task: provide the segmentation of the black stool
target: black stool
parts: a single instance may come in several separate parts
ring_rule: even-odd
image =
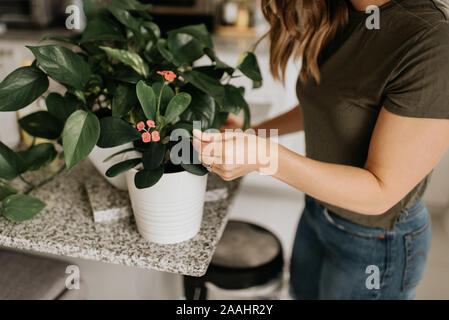
[[[278,299],[282,285],[283,268],[284,264],[282,247],[278,238],[271,232],[259,226],[247,222],[237,221],[230,221],[227,226],[217,248],[207,272],[203,277],[184,276],[184,292],[187,300],[224,299]]]
[[[65,283],[67,275],[65,273],[68,263],[57,260],[32,255],[3,249],[0,248],[0,300],[45,300],[66,299],[67,289]]]

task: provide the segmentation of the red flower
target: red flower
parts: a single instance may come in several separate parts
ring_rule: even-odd
[[[155,128],[155,122],[152,120],[147,120],[146,122],[149,128]]]
[[[151,135],[152,139],[152,140],[156,142],[160,140],[160,136],[158,131],[153,131]]]
[[[151,134],[148,132],[144,132],[142,135],[142,141],[145,143],[151,142]]]
[[[157,75],[158,74],[164,77],[166,81],[173,82],[177,77],[177,75],[172,71],[157,71]]]
[[[138,123],[137,126],[138,131],[141,131],[145,129],[145,123],[142,121]]]

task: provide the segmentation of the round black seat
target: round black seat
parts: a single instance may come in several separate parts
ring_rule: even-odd
[[[284,263],[282,246],[278,238],[271,232],[266,229],[251,223],[240,221],[230,221],[227,226],[220,241],[208,270],[204,276],[197,278],[188,276],[184,276],[184,285],[186,300],[206,299],[213,297],[234,297],[238,299],[241,293],[246,291],[248,296],[258,299],[258,290],[265,297],[268,292],[274,290],[282,284],[282,276]],[[220,291],[216,294],[212,294],[211,290]],[[269,285],[272,289],[267,289]]]

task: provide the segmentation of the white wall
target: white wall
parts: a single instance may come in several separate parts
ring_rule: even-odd
[[[432,176],[431,182],[424,197],[426,204],[430,207],[443,211],[445,210],[449,215],[449,149],[440,161],[436,167]]]

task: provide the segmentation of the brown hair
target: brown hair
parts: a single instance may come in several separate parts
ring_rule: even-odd
[[[262,11],[271,28],[265,36],[269,38],[270,42],[270,68],[271,72],[276,79],[284,79],[286,67],[290,56],[293,54],[296,59],[302,56],[302,68],[300,74],[300,79],[304,82],[312,77],[318,82],[320,82],[320,74],[318,64],[318,57],[320,52],[327,43],[334,38],[338,31],[342,29],[347,24],[348,18],[348,5],[346,0],[262,0]]]

